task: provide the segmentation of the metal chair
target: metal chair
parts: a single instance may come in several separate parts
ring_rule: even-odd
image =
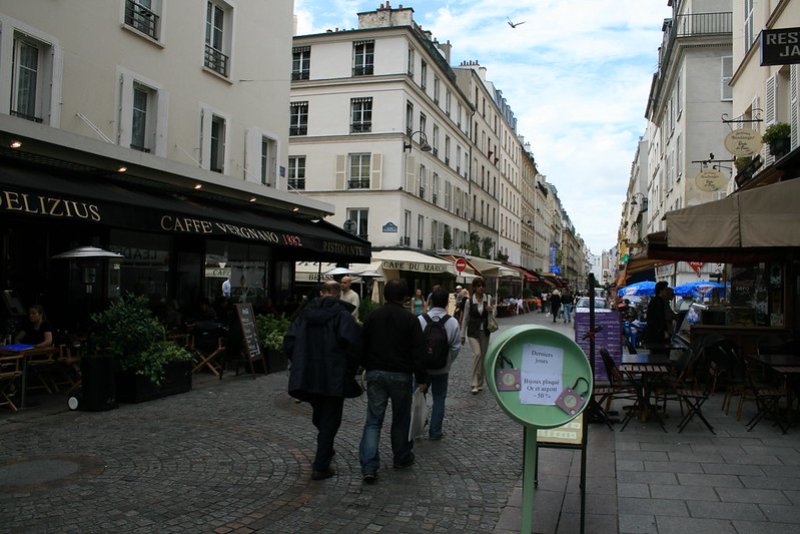
[[[20,380],[23,374],[23,360],[24,356],[21,354],[14,354],[16,355],[0,356],[0,406],[8,406],[11,410],[16,412],[18,408],[13,399],[17,390],[21,391],[21,387]]]
[[[678,425],[678,433],[682,432],[695,415],[699,418],[712,433],[715,434],[713,427],[704,416],[702,412],[702,407],[711,394],[716,383],[717,377],[719,373],[719,366],[715,361],[711,360],[708,366],[708,376],[704,388],[677,388],[676,393],[681,403],[686,405],[687,409],[686,413]]]
[[[756,413],[746,424],[746,428],[748,432],[752,431],[765,416],[770,415],[774,417],[775,423],[782,431],[783,435],[787,432],[788,428],[780,418],[779,407],[780,401],[786,396],[784,391],[772,383],[759,381],[762,371],[757,363],[746,359],[745,364],[746,371],[745,376],[747,383],[747,390],[756,401]]]

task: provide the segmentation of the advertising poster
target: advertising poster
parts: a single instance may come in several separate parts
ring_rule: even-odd
[[[622,351],[621,314],[613,312],[595,313],[595,327],[600,329],[595,335],[595,357],[594,368],[595,380],[606,381],[608,378],[599,352],[601,348],[606,348],[618,366],[621,365]],[[575,330],[575,341],[581,348],[589,359],[590,356],[590,340],[586,335],[589,331],[589,312],[581,312],[575,314],[574,322]]]

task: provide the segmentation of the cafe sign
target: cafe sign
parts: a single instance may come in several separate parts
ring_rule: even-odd
[[[776,65],[796,64],[800,63],[800,27],[783,28],[768,30],[763,30],[760,35],[761,66]]]
[[[383,269],[429,273],[433,273],[448,272],[449,264],[438,264],[418,262],[403,261],[383,260],[382,265]]]
[[[725,186],[728,179],[722,172],[716,169],[705,169],[698,174],[695,178],[695,185],[701,190],[707,192],[712,192],[720,190]]]
[[[745,128],[732,131],[726,137],[724,141],[725,148],[736,157],[743,157],[752,156],[760,152],[762,145],[761,137],[760,133],[754,130]]]

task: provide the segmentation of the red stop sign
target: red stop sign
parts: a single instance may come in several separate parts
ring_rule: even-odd
[[[455,264],[456,270],[460,273],[464,271],[466,267],[467,263],[465,259],[464,258],[460,258],[456,260]]]

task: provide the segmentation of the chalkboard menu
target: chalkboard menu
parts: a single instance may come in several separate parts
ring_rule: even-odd
[[[262,357],[258,334],[256,326],[255,317],[251,304],[247,303],[245,304],[236,304],[235,306],[241,328],[244,344],[245,352],[249,360],[256,360]]]

